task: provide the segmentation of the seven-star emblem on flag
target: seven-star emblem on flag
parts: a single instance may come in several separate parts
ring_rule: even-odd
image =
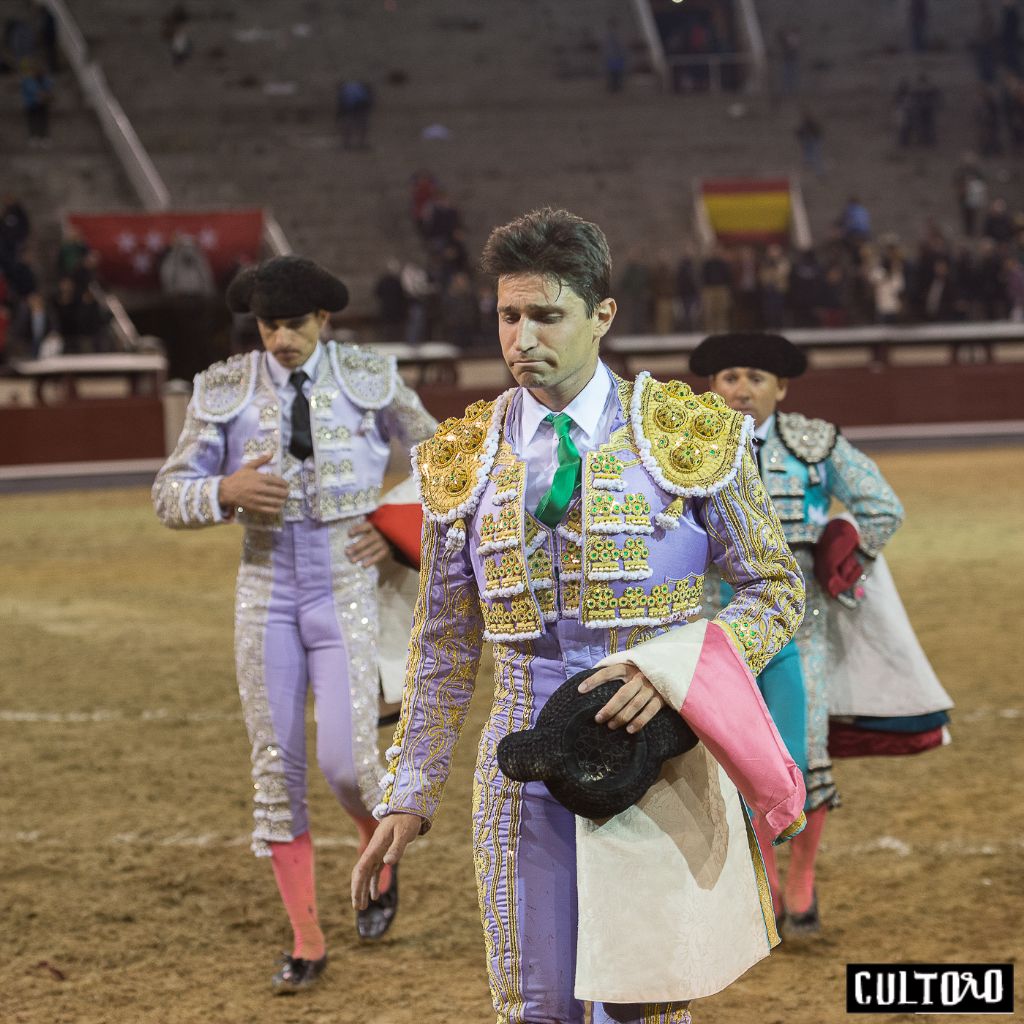
[[[216,248],[219,240],[217,232],[213,228],[207,227],[201,230],[198,237],[200,246],[204,249],[209,251]]]
[[[117,239],[118,248],[125,253],[129,253],[133,251],[137,243],[136,236],[130,232],[122,232]]]

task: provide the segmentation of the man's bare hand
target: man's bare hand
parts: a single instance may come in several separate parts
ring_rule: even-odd
[[[666,704],[645,675],[634,665],[628,663],[603,667],[579,685],[579,692],[586,693],[606,682],[620,679],[625,680],[616,693],[599,711],[595,717],[596,722],[607,722],[610,729],[616,729],[625,726],[627,732],[634,733],[643,728]]]
[[[274,454],[268,453],[244,464],[239,470],[221,479],[218,500],[223,507],[267,514],[276,514],[282,509],[289,490],[287,482],[282,478],[273,474],[259,472],[259,468],[272,460]]]
[[[367,568],[380,562],[390,554],[390,547],[386,539],[371,523],[365,521],[353,527],[349,532],[350,542],[346,548],[346,554],[350,560]]]
[[[424,820],[417,815],[405,813],[389,814],[382,820],[353,870],[351,882],[351,895],[353,907],[358,910],[365,910],[371,900],[379,897],[379,876],[383,865],[394,866],[399,862],[407,845],[419,835]]]

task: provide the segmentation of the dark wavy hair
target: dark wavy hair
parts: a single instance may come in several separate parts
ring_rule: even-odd
[[[492,231],[482,251],[481,266],[483,272],[496,278],[517,274],[540,274],[551,277],[568,286],[584,301],[588,316],[592,316],[599,303],[610,295],[612,262],[606,236],[596,224],[588,222],[565,210],[546,207],[528,213]]]

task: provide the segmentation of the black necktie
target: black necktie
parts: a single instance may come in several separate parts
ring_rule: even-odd
[[[291,374],[289,380],[296,393],[291,410],[291,438],[289,448],[290,453],[302,462],[313,453],[312,438],[311,432],[309,402],[303,391],[303,385],[309,378],[303,371],[297,370]]]

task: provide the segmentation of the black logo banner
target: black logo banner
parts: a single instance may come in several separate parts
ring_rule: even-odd
[[[847,964],[847,1014],[931,1013],[936,1014],[1008,1014],[1013,1012],[1013,964]]]

